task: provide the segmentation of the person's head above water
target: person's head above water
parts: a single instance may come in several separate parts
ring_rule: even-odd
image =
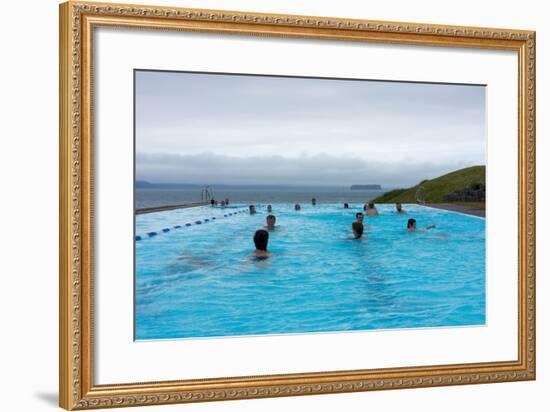
[[[407,232],[414,232],[419,231],[423,232],[432,229],[436,228],[436,224],[432,224],[428,226],[421,228],[417,228],[416,224],[416,220],[412,218],[409,218],[407,224]]]
[[[253,205],[249,205],[249,213],[252,214],[256,213],[255,206]]]
[[[311,205],[316,205],[316,198],[312,198],[311,203],[313,204]]]
[[[349,204],[348,203],[344,203],[344,208],[347,208],[345,209],[349,208]]]
[[[368,202],[365,211],[367,216],[378,216],[379,213],[378,212],[373,201],[371,200],[369,201]]]
[[[402,208],[402,204],[398,202],[397,204],[396,202],[396,212],[399,214],[407,214],[407,210],[406,210]]]
[[[359,212],[357,213],[356,214],[356,221],[362,223],[363,221],[364,216],[363,213]]]
[[[270,203],[267,207],[267,211],[270,212],[272,212],[272,206]]]
[[[213,199],[212,198],[210,202],[213,207],[215,204],[215,200]]]
[[[266,217],[266,223],[268,228],[274,228],[275,226],[276,221],[276,217],[273,215],[271,214]]]
[[[257,251],[267,251],[267,247],[268,243],[269,235],[268,231],[264,230],[265,229],[256,230],[253,240]]]
[[[294,206],[295,211],[296,210],[300,210],[301,208],[300,204],[298,203],[297,202]]]
[[[352,223],[352,230],[355,238],[357,239],[362,237],[364,231],[364,227],[363,224],[357,221],[356,221]]]

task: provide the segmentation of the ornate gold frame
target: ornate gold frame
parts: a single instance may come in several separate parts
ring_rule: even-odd
[[[527,31],[313,17],[127,5],[71,1],[60,5],[60,361],[59,404],[68,410],[109,407],[272,397],[434,386],[500,382],[535,379],[535,32]],[[517,52],[519,65],[518,81],[519,117],[518,143],[519,147],[519,257],[518,359],[514,361],[468,364],[260,376],[110,385],[95,385],[93,379],[93,259],[93,174],[92,57],[93,29],[99,26],[131,27],[153,29],[229,33],[321,39],[329,39],[488,49],[507,49]]]

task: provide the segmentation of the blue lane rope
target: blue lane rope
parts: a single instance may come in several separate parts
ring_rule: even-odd
[[[176,225],[171,228],[164,228],[159,231],[152,231],[145,234],[147,235],[135,235],[135,241],[140,241],[146,238],[151,238],[156,236],[161,233],[167,233],[174,229],[179,229],[183,227],[190,227],[194,225],[200,225],[217,219],[215,216],[210,218],[206,218],[203,220],[198,220],[193,223],[186,223],[184,226],[180,225]],[[227,217],[239,214],[248,212],[248,209],[244,209],[239,211],[226,214],[223,215],[223,217]]]

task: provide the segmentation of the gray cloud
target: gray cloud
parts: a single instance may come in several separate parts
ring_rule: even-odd
[[[359,181],[398,185],[414,182],[465,166],[485,163],[485,87],[475,86],[319,79],[185,73],[147,72],[139,71],[136,76],[136,141],[138,178],[155,182],[220,183],[327,184],[348,185],[355,176]]]
[[[458,162],[444,166],[436,163],[425,163],[409,162],[397,165],[392,165],[382,161],[375,162],[367,161],[355,156],[335,156],[324,154],[291,158],[276,155],[270,156],[235,157],[210,153],[193,155],[163,154],[157,153],[153,154],[137,153],[137,180],[146,180],[154,182],[206,184],[222,184],[311,185],[344,186],[368,183],[381,184],[386,187],[408,186],[415,184],[420,180],[417,176],[434,177],[470,165]]]

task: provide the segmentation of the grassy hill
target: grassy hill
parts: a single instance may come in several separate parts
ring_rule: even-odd
[[[406,203],[416,203],[416,191],[421,185],[424,190],[426,203],[441,203],[445,202],[445,196],[449,193],[465,189],[471,185],[480,183],[485,185],[485,166],[474,166],[455,171],[439,177],[429,180],[425,180],[413,187],[406,189],[396,189],[385,193],[374,200],[377,203],[393,203],[397,202]]]

